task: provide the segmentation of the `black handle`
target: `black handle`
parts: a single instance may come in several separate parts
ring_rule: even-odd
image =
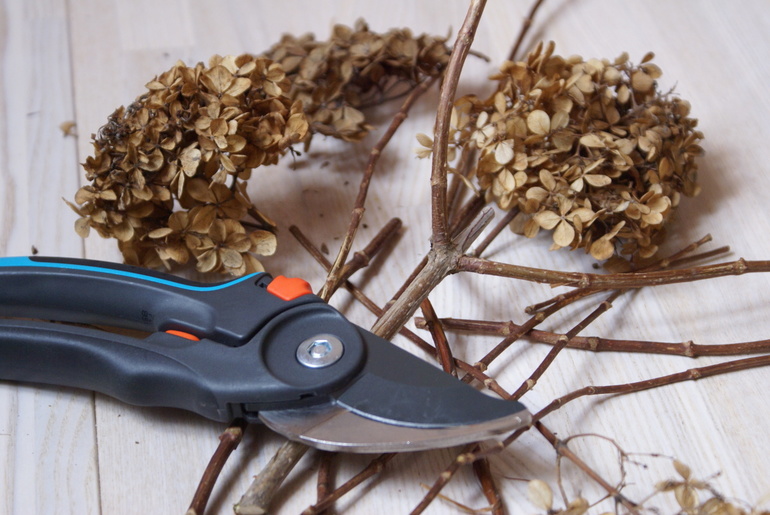
[[[85,260],[33,257],[32,258],[0,258],[0,316],[21,317],[111,326],[148,331],[178,330],[233,346],[242,344],[262,326],[277,314],[293,306],[309,302],[321,302],[314,295],[304,295],[288,302],[265,291],[272,278],[266,274],[255,274],[219,284],[197,283],[135,267]]]
[[[204,351],[210,360],[219,354],[206,352],[213,343],[206,340],[195,342],[164,333],[156,333],[144,340],[115,334],[107,334],[95,329],[36,321],[0,319],[0,377],[5,380],[52,384],[95,390],[133,405],[175,407],[196,412],[208,418],[221,421],[230,420],[233,415],[229,406],[218,401],[204,377],[189,364],[192,357]]]
[[[364,364],[365,352],[360,329],[316,296],[305,294],[305,288],[275,287],[266,273],[215,285],[187,282],[168,275],[150,273],[141,269],[91,261],[29,258],[0,258],[0,317],[23,317],[141,329],[150,333],[146,338],[137,338],[96,329],[42,321],[0,318],[0,379],[61,385],[96,390],[131,404],[181,408],[221,422],[240,416],[256,421],[258,411],[319,402],[345,386]],[[332,366],[316,369],[305,367],[297,360],[297,349],[311,337],[329,333],[344,341],[344,355]],[[174,328],[196,338],[189,339],[165,332]]]

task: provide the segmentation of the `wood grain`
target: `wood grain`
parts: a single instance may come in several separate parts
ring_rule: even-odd
[[[43,254],[120,260],[114,243],[94,236],[83,242],[72,231],[75,216],[60,199],[73,197],[82,175],[78,165],[90,154],[90,137],[117,106],[131,102],[149,80],[181,59],[190,64],[217,55],[266,50],[284,32],[312,32],[325,39],[332,24],[367,19],[375,31],[406,25],[415,31],[442,34],[460,28],[467,2],[454,0],[372,2],[295,0],[286,2],[171,0],[6,0],[0,4],[0,255],[27,255],[34,245]],[[683,202],[668,245],[673,251],[711,232],[717,245],[731,244],[734,258],[770,259],[769,111],[770,21],[765,0],[730,3],[713,0],[656,2],[551,0],[546,2],[524,47],[538,39],[555,40],[557,53],[613,58],[626,50],[635,61],[652,49],[664,74],[660,82],[690,101],[706,138],[701,170],[702,196]],[[1,383],[0,396],[0,514],[57,513],[183,513],[223,427],[183,413],[137,408],[89,392]],[[766,393],[770,371],[759,369],[622,397],[580,400],[545,420],[562,438],[579,432],[611,436],[629,452],[654,452],[677,457],[701,476],[723,473],[712,482],[724,494],[754,503],[770,493]],[[287,275],[300,275],[320,288],[324,273],[291,238],[287,228],[293,223],[333,253],[341,241],[368,152],[378,133],[357,147],[319,139],[304,156],[255,173],[249,188],[256,203],[280,223],[279,254],[264,261],[268,269]],[[770,337],[770,277],[753,275],[645,290],[621,297],[588,333],[631,338],[726,343]],[[394,215],[402,217],[407,228],[387,263],[356,279],[377,302],[385,303],[429,247],[429,162],[413,158],[414,133],[431,131],[437,95],[433,91],[417,105],[385,151],[372,187],[357,249]],[[536,410],[555,397],[588,384],[608,384],[640,380],[722,360],[599,354],[567,351],[523,400]],[[553,295],[549,287],[465,275],[448,278],[430,298],[439,316],[524,321],[523,307]],[[394,458],[382,479],[342,499],[337,508],[346,514],[406,513],[425,495],[419,483],[430,483],[454,457],[449,449]],[[489,92],[485,79],[509,51],[529,4],[525,2],[489,2],[473,49],[490,57],[492,65],[471,56],[459,92]],[[264,428],[250,428],[245,441],[230,461],[210,503],[212,513],[227,513],[282,441]],[[540,436],[530,434],[491,461],[492,473],[510,478],[542,478],[555,485],[555,453]],[[548,252],[545,241],[525,241],[505,233],[488,250],[487,256],[520,264],[574,271],[591,271],[591,260],[577,253]],[[314,455],[309,453],[290,477],[276,504],[276,513],[296,513],[315,502]],[[521,343],[504,354],[490,372],[510,391],[531,372],[549,348]],[[675,471],[666,459],[640,458],[651,464],[648,470],[630,466],[629,498],[640,498]],[[608,479],[617,479],[617,461],[610,446],[595,438],[580,438],[571,447]],[[443,493],[460,502],[479,509],[487,503],[469,467]],[[455,356],[473,363],[496,343],[495,339],[449,334]],[[502,478],[497,481],[510,514],[533,510],[522,481]],[[564,467],[567,494],[597,498],[599,491],[575,469]],[[332,301],[362,326],[373,323],[371,316],[342,293]],[[364,467],[369,457],[340,458],[338,485]],[[554,321],[550,328],[562,332],[580,319],[584,304]],[[58,126],[66,120],[76,120],[78,137],[64,137]],[[427,513],[446,513],[454,508],[438,500]],[[374,116],[382,128],[388,122],[388,105]],[[666,514],[673,509],[661,499],[658,503]]]

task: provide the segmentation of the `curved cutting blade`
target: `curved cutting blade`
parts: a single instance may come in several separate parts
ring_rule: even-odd
[[[323,450],[358,453],[404,452],[446,447],[490,439],[529,424],[531,417],[527,409],[504,418],[475,424],[429,428],[422,428],[390,424],[364,417],[337,405],[329,403],[312,407],[261,412],[259,416],[265,425],[289,438]]]
[[[266,425],[290,438],[321,449],[362,453],[377,452],[399,452],[444,447],[488,439],[531,423],[531,415],[522,404],[514,401],[505,401],[488,396],[377,336],[361,330],[367,349],[367,357],[363,370],[355,380],[331,402],[310,407],[281,410],[261,411],[259,416]]]

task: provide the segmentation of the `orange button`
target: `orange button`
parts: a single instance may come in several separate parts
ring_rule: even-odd
[[[193,341],[200,341],[200,338],[192,334],[183,331],[175,330],[167,330],[166,333],[173,335]]]
[[[304,295],[313,293],[310,284],[306,281],[300,278],[290,278],[283,276],[277,276],[271,281],[267,287],[268,292],[286,301],[293,300]]]

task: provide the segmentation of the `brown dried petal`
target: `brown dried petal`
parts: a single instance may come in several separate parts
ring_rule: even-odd
[[[90,226],[89,219],[85,217],[81,217],[76,220],[74,225],[76,233],[82,238],[86,238],[90,233]]]
[[[604,148],[605,144],[604,140],[596,133],[590,133],[585,135],[580,138],[580,144],[581,144],[589,148]]]
[[[514,157],[513,142],[512,140],[507,140],[497,144],[495,147],[495,160],[501,165],[506,165],[512,161]]]
[[[631,76],[631,84],[633,89],[640,92],[644,93],[648,92],[653,88],[654,82],[653,78],[642,70],[636,70]]]
[[[597,187],[602,187],[611,184],[612,180],[611,178],[605,175],[593,174],[587,174],[582,177],[586,182],[592,186]]]
[[[259,230],[252,232],[249,236],[253,244],[252,251],[263,256],[269,256],[275,253],[277,246],[277,241],[275,235],[268,231]]]
[[[562,219],[559,215],[551,211],[543,211],[534,215],[534,219],[538,224],[538,225],[544,229],[549,230],[553,229]]]
[[[546,511],[550,511],[553,505],[553,493],[548,484],[541,480],[532,480],[528,482],[527,490],[529,501],[538,508]]]
[[[549,116],[545,111],[539,110],[533,110],[527,117],[527,126],[532,133],[539,135],[544,135],[550,133],[551,121]]]
[[[157,239],[164,238],[175,232],[174,230],[167,227],[162,228],[156,229],[150,232],[147,236],[152,239]]]
[[[192,177],[195,175],[202,156],[201,151],[195,143],[185,148],[180,154],[179,159],[183,171],[188,177]]]
[[[562,247],[569,246],[572,242],[575,236],[575,230],[571,224],[564,220],[561,220],[554,231],[553,235],[553,239],[554,243]]]

